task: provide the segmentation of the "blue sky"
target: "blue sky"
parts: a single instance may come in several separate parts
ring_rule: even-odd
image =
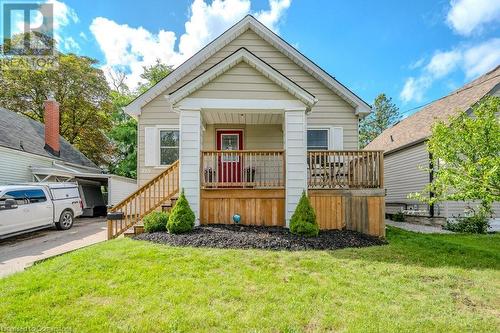
[[[66,50],[97,58],[107,72],[118,68],[129,72],[128,84],[136,85],[142,66],[158,59],[176,66],[247,13],[252,13],[315,62],[371,104],[377,93],[386,92],[404,112],[448,93],[500,63],[500,1],[496,0],[343,1],[337,0],[314,1],[300,0],[200,0],[160,1],[140,0],[103,1],[49,0],[55,4],[55,16],[61,47]]]

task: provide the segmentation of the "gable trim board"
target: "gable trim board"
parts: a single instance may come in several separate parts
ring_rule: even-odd
[[[213,41],[199,51],[153,87],[141,95],[124,108],[125,113],[136,116],[141,114],[141,108],[158,96],[198,66],[248,29],[250,29],[285,55],[311,75],[337,94],[348,103],[355,108],[355,114],[362,116],[369,114],[372,111],[370,105],[365,102],[355,94],[285,41],[274,33],[253,17],[251,15],[247,15],[240,21],[227,30]]]
[[[245,48],[243,47],[236,51],[232,54],[200,75],[170,94],[167,98],[174,107],[179,102],[186,97],[221,75],[241,62],[245,62],[270,80],[284,89],[303,103],[309,109],[318,101],[314,96],[263,61]]]

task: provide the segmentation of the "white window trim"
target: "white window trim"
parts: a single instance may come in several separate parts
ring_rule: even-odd
[[[162,150],[160,132],[163,130],[175,130],[179,131],[179,146],[178,144],[179,153],[180,155],[180,128],[181,127],[172,125],[173,126],[167,125],[156,125],[157,136],[158,140],[158,145],[157,152],[158,156],[157,160],[158,166],[157,164],[156,168],[165,168],[171,165],[169,164],[161,164],[161,148]],[[167,147],[162,147],[165,148],[169,148]]]
[[[307,131],[312,130],[326,130],[328,133],[327,137],[328,139],[328,150],[331,150],[333,146],[333,140],[332,136],[333,134],[332,127],[318,126],[308,126],[307,129]],[[307,134],[306,136],[306,150],[310,150],[308,148],[307,138]]]

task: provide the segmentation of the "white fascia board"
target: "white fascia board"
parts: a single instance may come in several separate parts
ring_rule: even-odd
[[[180,88],[168,96],[169,102],[177,108],[176,104],[184,98],[191,94],[233,67],[241,62],[245,62],[254,68],[263,75],[298,99],[309,107],[311,107],[318,101],[315,97],[273,68],[244,48],[241,48],[222,61]]]
[[[131,115],[139,115],[143,106],[153,99],[161,94],[167,89],[222,48],[248,29],[250,29],[294,61],[297,65],[301,67],[329,88],[334,91],[350,104],[356,108],[358,113],[371,113],[370,106],[322,69],[274,33],[253,17],[248,15],[241,20],[195,54],[157,84],[144,93],[124,108],[125,112]]]
[[[180,110],[194,110],[192,109],[203,110],[213,109],[220,110],[234,110],[241,113],[241,109],[248,113],[255,112],[260,112],[263,110],[274,110],[282,112],[284,110],[300,109],[304,110],[308,107],[304,103],[298,100],[274,100],[252,99],[221,99],[199,98],[184,98],[175,106]]]

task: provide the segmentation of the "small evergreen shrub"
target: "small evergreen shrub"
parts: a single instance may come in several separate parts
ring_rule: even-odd
[[[195,215],[190,207],[188,202],[184,194],[183,190],[171,212],[168,220],[167,227],[168,232],[174,234],[178,234],[188,232],[192,230],[194,226],[195,219]]]
[[[405,217],[403,212],[401,211],[400,211],[396,212],[396,213],[392,215],[392,220],[396,222],[403,222],[405,221]]]
[[[306,236],[317,236],[319,232],[319,227],[316,220],[316,215],[314,210],[304,190],[301,198],[298,203],[294,213],[291,218],[290,223],[290,231],[294,234]]]
[[[483,234],[487,233],[489,226],[489,215],[481,210],[471,216],[460,216],[453,220],[447,220],[446,224],[443,228],[451,231],[463,233],[470,233]]]
[[[143,221],[144,223],[144,227],[145,231],[149,233],[154,232],[166,231],[166,228],[169,217],[168,213],[164,212],[154,211],[144,217]]]

